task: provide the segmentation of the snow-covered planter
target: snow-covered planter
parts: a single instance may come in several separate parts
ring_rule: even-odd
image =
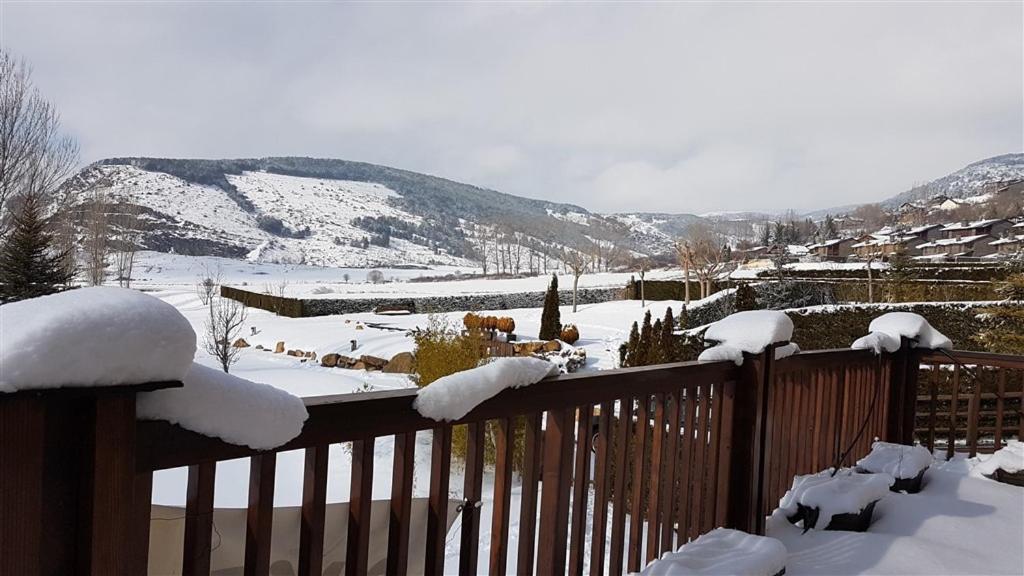
[[[667,553],[646,567],[641,574],[645,576],[694,575],[777,576],[784,574],[787,552],[782,542],[774,538],[749,534],[734,529],[718,528],[682,546],[678,551]]]
[[[871,349],[877,354],[884,352],[894,352],[898,350],[904,337],[910,339],[915,347],[931,349],[952,349],[952,341],[930,325],[928,321],[922,316],[911,312],[889,312],[875,319],[869,324],[869,334],[856,340],[850,347],[854,349]]]
[[[919,445],[911,446],[877,441],[872,444],[872,452],[857,462],[857,471],[870,474],[884,473],[892,476],[896,479],[890,489],[895,492],[917,493],[921,490],[924,473],[933,462],[933,456],[927,449]]]
[[[890,474],[857,474],[853,469],[841,469],[833,476],[831,470],[795,477],[791,488],[780,501],[779,508],[793,523],[802,522],[804,530],[815,529],[856,531],[863,532],[870,526],[875,504],[887,495],[895,480]]]
[[[775,350],[776,360],[796,353],[800,350],[795,344],[789,343],[793,332],[793,324],[790,318],[782,312],[770,310],[754,310],[735,313],[710,325],[703,335],[705,342],[713,345],[699,355],[698,360],[704,362],[729,360],[738,365],[742,365],[744,353],[759,354],[772,344],[786,343]]]
[[[981,476],[991,478],[998,481],[1019,486],[1024,486],[1024,443],[1017,440],[1010,440],[1005,447],[988,456],[972,467],[970,474],[974,476]]]

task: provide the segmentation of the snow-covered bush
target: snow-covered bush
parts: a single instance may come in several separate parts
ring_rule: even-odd
[[[988,477],[994,475],[999,469],[1009,473],[1016,473],[1024,470],[1024,443],[1017,440],[1009,440],[1006,446],[991,455],[977,457],[977,462],[970,470],[971,476],[983,476]]]
[[[790,489],[780,500],[779,509],[788,517],[797,518],[801,506],[808,509],[815,509],[818,513],[814,528],[825,529],[836,514],[857,514],[874,502],[886,496],[895,480],[890,474],[857,474],[853,469],[841,469],[833,477],[831,469],[814,474],[796,476]]]

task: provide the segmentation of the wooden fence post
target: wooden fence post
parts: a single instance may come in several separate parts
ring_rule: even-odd
[[[888,421],[886,427],[887,441],[903,444],[912,444],[914,439],[917,393],[917,384],[919,369],[918,354],[917,349],[912,348],[910,339],[902,338],[900,349],[892,355],[890,373],[890,392],[888,400]]]
[[[766,432],[770,415],[767,410],[769,389],[774,373],[774,351],[777,345],[772,345],[759,355],[745,355],[743,364],[740,369],[740,377],[735,387],[735,398],[733,406],[731,472],[728,482],[728,507],[727,526],[756,534],[764,534],[765,450]]]
[[[136,429],[135,412],[136,392],[181,385],[168,383],[151,385],[0,393],[0,573],[27,576],[50,574],[85,575],[127,574],[136,568],[138,551],[133,549],[132,527],[138,515],[134,495],[136,491],[135,440]],[[148,501],[137,505],[151,506]]]

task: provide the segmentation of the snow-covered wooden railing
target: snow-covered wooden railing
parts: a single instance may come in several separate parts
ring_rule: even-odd
[[[921,385],[917,401],[916,438],[931,450],[944,450],[948,458],[958,451],[965,452],[970,456],[994,451],[1005,446],[1005,441],[1020,436],[1024,411],[1024,357],[1009,355],[962,351],[929,351],[918,356]]]
[[[250,457],[249,502],[243,560],[246,574],[269,574],[275,475],[280,451],[305,450],[302,510],[294,568],[299,575],[323,574],[328,446],[350,442],[352,463],[344,560],[346,574],[368,573],[371,500],[389,499],[387,574],[444,572],[446,540],[459,542],[458,572],[503,574],[508,559],[515,557],[519,573],[582,574],[587,563],[592,575],[637,570],[650,560],[720,525],[761,533],[764,516],[794,475],[816,471],[839,462],[848,465],[867,453],[874,438],[905,443],[924,432],[917,384],[918,364],[942,361],[937,355],[904,345],[898,352],[875,355],[866,349],[807,352],[776,360],[773,349],[733,362],[687,363],[554,377],[525,388],[504,390],[456,422],[442,423],[423,417],[414,407],[414,389],[305,399],[309,417],[300,435],[277,450],[257,451],[201,435],[161,421],[135,421],[134,393],[174,383],[104,389],[55,390],[0,395],[0,574],[145,574],[147,567],[153,471],[188,466],[182,573],[209,574],[213,528],[213,489],[218,461]],[[1019,430],[1020,394],[1009,390],[1019,380],[1024,358],[953,351],[962,364],[1010,370],[1004,384],[994,372],[998,405],[987,407],[988,392],[971,389],[976,436],[990,427],[976,425],[994,411],[996,439]],[[417,431],[432,434],[424,566],[411,566],[412,483]],[[490,422],[497,445],[489,557],[479,559],[485,437]],[[389,436],[394,438],[391,493],[373,494],[374,454]],[[467,455],[461,485],[451,484],[453,428],[467,427]],[[524,458],[520,510],[511,507],[513,448],[521,441]],[[450,499],[464,499],[458,534],[447,534]],[[518,547],[510,547],[509,528],[512,514],[518,515]],[[525,424],[525,435],[517,438],[514,428]]]

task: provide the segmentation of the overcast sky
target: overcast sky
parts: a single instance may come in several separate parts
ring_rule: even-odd
[[[81,143],[85,163],[109,156],[232,157],[299,155],[363,160],[438,175],[515,194],[575,203],[596,211],[702,212],[718,210],[809,209],[881,199],[985,157],[1024,150],[1024,16],[1021,3],[878,3],[485,5],[451,4],[389,5],[300,3],[250,5],[224,2],[112,3],[1,2],[0,28],[2,47],[32,63],[38,87],[61,109],[66,127]]]

